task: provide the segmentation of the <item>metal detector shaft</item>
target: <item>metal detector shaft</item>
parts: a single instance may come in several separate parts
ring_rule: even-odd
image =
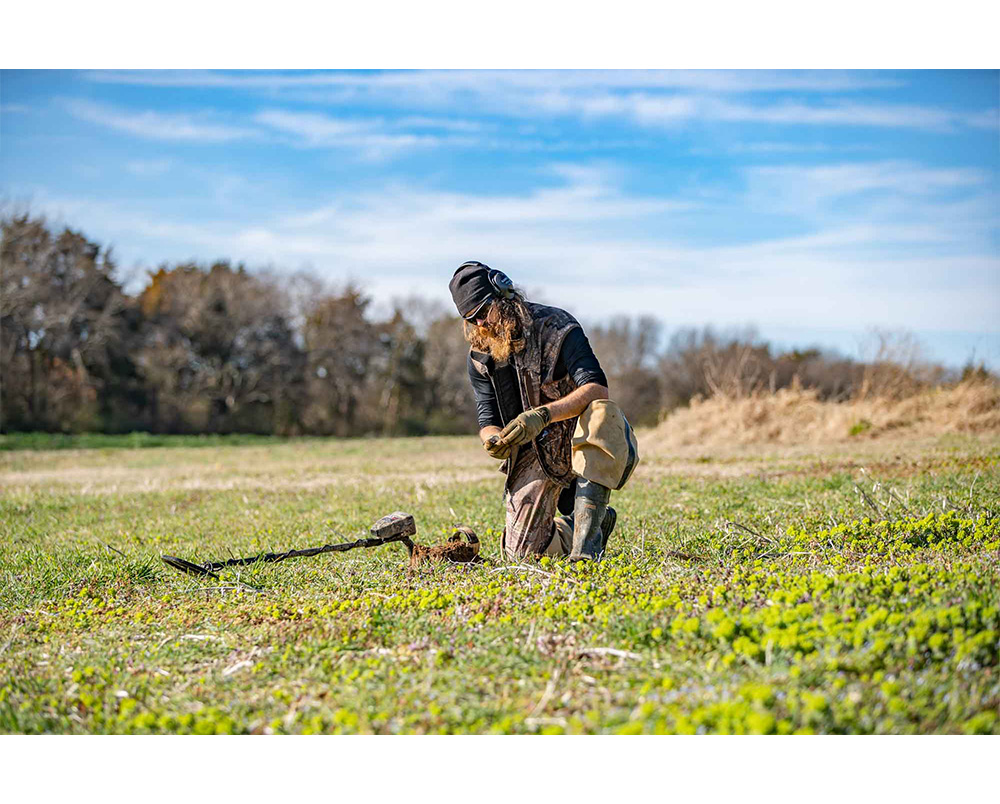
[[[342,552],[358,548],[373,547],[395,542],[402,542],[410,553],[414,547],[409,537],[416,534],[416,528],[413,516],[402,512],[396,512],[378,520],[371,528],[372,536],[354,541],[298,550],[291,550],[279,553],[264,553],[254,556],[197,564],[173,556],[161,555],[162,560],[171,567],[190,574],[217,577],[215,571],[226,567],[251,565],[260,562],[278,562],[290,558],[315,556],[323,553]]]
[[[334,552],[342,552],[361,547],[373,547],[394,542],[410,542],[408,535],[400,535],[385,539],[375,537],[369,538],[364,538],[351,542],[324,545],[320,547],[297,550],[291,550],[281,553],[264,553],[254,556],[206,563],[201,565],[210,570],[217,570],[225,567],[250,565],[259,562],[277,562],[290,558],[314,556],[320,554]]]

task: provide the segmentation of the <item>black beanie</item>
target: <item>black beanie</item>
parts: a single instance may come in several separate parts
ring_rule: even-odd
[[[466,319],[482,307],[484,303],[499,296],[489,279],[490,267],[481,263],[471,261],[463,264],[455,272],[449,284],[452,297],[460,315]]]

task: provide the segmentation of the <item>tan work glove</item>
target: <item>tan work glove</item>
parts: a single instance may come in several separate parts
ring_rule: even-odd
[[[509,457],[511,450],[511,446],[500,440],[499,435],[493,435],[485,441],[483,445],[488,454],[492,457],[499,460],[504,460]]]
[[[520,445],[534,440],[551,421],[551,411],[545,407],[537,407],[522,413],[513,420],[499,434],[499,439],[511,447]]]

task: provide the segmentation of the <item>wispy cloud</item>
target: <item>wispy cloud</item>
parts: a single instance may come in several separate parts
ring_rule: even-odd
[[[275,92],[283,90],[329,88],[376,92],[395,91],[420,92],[430,95],[460,91],[480,91],[484,88],[532,90],[589,89],[675,89],[730,93],[789,91],[845,92],[900,87],[903,81],[886,75],[825,71],[557,70],[428,70],[424,71],[399,71],[316,73],[211,72],[207,71],[97,71],[87,74],[91,80],[104,83],[166,87],[209,88]]]
[[[900,79],[884,75],[827,71],[458,71],[341,72],[337,73],[101,72],[89,73],[92,81],[150,86],[208,88],[265,93],[288,100],[322,104],[369,103],[386,102],[409,109],[446,109],[458,106],[480,112],[525,118],[535,115],[624,118],[645,126],[676,126],[697,121],[800,126],[848,126],[919,129],[949,132],[967,127],[986,128],[997,125],[999,113],[996,108],[967,111],[912,104],[845,100],[842,96],[860,91],[893,89],[904,85]],[[804,103],[797,99],[775,100],[774,94],[810,92],[825,96],[824,102]],[[766,99],[733,100],[768,92]]]
[[[470,133],[481,132],[495,127],[480,121],[476,121],[446,117],[432,117],[410,116],[395,121],[395,125],[405,128],[422,129],[436,129],[455,132]]]
[[[79,99],[68,99],[62,102],[67,111],[76,118],[147,139],[210,144],[215,143],[225,143],[254,137],[255,133],[251,128],[210,120],[208,114],[161,113],[149,110],[139,111],[128,110]]]
[[[641,92],[628,94],[603,94],[583,97],[564,93],[552,93],[537,98],[536,103],[554,114],[578,113],[586,117],[624,116],[639,124],[649,126],[677,126],[692,121],[800,126],[843,126],[923,129],[950,132],[962,127],[987,127],[995,123],[995,113],[989,111],[969,113],[916,105],[892,104],[863,104],[843,101],[832,103],[771,102],[756,104],[737,102],[706,95],[654,95]]]
[[[288,145],[309,148],[344,148],[356,150],[367,158],[387,158],[409,149],[482,144],[492,148],[498,145],[473,138],[474,124],[459,120],[422,118],[388,121],[380,117],[348,119],[317,113],[274,108],[262,110],[245,119],[223,122],[214,121],[212,112],[188,113],[162,113],[150,110],[131,110],[75,99],[63,100],[63,107],[76,118],[145,139],[206,144],[219,144],[242,140],[266,140],[281,136]],[[127,168],[136,175],[152,176],[164,173],[160,162],[131,162]],[[419,133],[407,128],[426,130]],[[435,128],[437,133],[424,133]]]
[[[916,105],[839,103],[829,105],[790,103],[754,107],[746,105],[723,103],[709,103],[706,112],[707,117],[724,121],[817,126],[857,126],[924,129],[943,131],[951,131],[961,127],[984,127],[989,125],[989,112],[969,113]]]
[[[745,202],[750,208],[770,210],[773,214],[791,216],[812,227],[862,227],[876,229],[872,240],[883,244],[948,242],[956,245],[989,250],[990,232],[997,224],[995,191],[991,185],[991,177],[985,171],[969,168],[936,168],[900,160],[841,163],[814,166],[791,165],[756,167],[746,169],[747,187]]]
[[[883,191],[906,195],[925,195],[959,189],[986,185],[991,177],[982,170],[970,168],[930,168],[907,161],[889,160],[873,162],[829,164],[817,166],[785,165],[747,168],[747,172],[752,182],[761,187],[762,193],[791,190],[816,199],[833,198],[867,192]]]
[[[443,234],[442,229],[449,229],[452,235],[465,236],[460,232],[474,226],[479,233],[509,229],[513,224],[525,231],[549,224],[578,225],[599,221],[634,220],[691,209],[693,204],[675,200],[626,196],[614,183],[615,171],[604,168],[557,163],[550,168],[550,173],[563,181],[557,186],[533,190],[524,194],[492,195],[420,190],[398,184],[378,193],[367,193],[296,216],[284,217],[280,223],[288,231],[340,225],[347,218],[352,236],[378,239],[388,226],[397,237],[403,234],[423,238],[422,231]]]
[[[862,327],[872,324],[915,327],[932,320],[936,328],[991,331],[1000,312],[1000,266],[986,236],[996,217],[971,214],[946,197],[953,186],[978,186],[980,176],[962,171],[946,171],[905,163],[877,163],[873,165],[841,165],[827,178],[786,168],[768,174],[768,181],[834,183],[840,198],[876,190],[890,199],[917,194],[923,199],[915,219],[912,206],[851,218],[810,221],[807,211],[800,216],[808,229],[801,235],[758,236],[741,243],[699,244],[670,233],[674,219],[711,226],[719,210],[700,208],[682,198],[666,199],[626,193],[617,171],[599,166],[564,164],[551,167],[557,181],[545,188],[487,196],[474,192],[442,192],[398,184],[335,198],[325,204],[278,217],[190,222],[140,215],[133,210],[100,210],[80,204],[78,209],[90,231],[126,230],[146,239],[158,260],[169,252],[228,255],[251,264],[310,268],[332,279],[357,278],[382,301],[399,294],[400,281],[446,301],[446,281],[454,266],[467,259],[479,259],[503,268],[528,289],[588,317],[602,317],[615,312],[653,312],[673,323],[707,321],[730,324],[762,319],[774,325]],[[761,206],[757,213],[788,212],[785,198],[773,198],[751,186],[742,204]],[[640,230],[628,228],[643,220]]]
[[[319,148],[352,148],[360,151],[369,158],[385,158],[407,149],[436,147],[448,142],[452,144],[467,144],[468,140],[455,137],[393,131],[382,119],[344,119],[316,113],[272,109],[259,112],[254,117],[254,122],[290,137],[290,143],[304,147]]]
[[[369,72],[135,72],[54,74],[5,85],[4,103],[31,108],[31,118],[4,104],[3,192],[34,197],[41,211],[57,213],[98,241],[113,243],[123,264],[229,257],[250,264],[309,269],[336,281],[354,277],[381,302],[412,288],[447,302],[446,282],[454,266],[470,257],[498,265],[538,296],[595,319],[613,313],[654,312],[671,324],[703,321],[845,328],[871,324],[995,331],[1000,315],[1000,198],[995,143],[1000,126],[996,73],[681,71],[458,71]]]
[[[256,122],[294,136],[303,144],[311,146],[326,146],[343,144],[348,139],[352,140],[372,134],[380,125],[375,121],[355,121],[338,119],[323,114],[295,112],[273,109],[260,112],[253,117]]]
[[[822,143],[779,142],[762,141],[760,142],[744,142],[724,144],[716,147],[696,147],[689,150],[692,155],[713,155],[721,153],[741,155],[748,154],[760,155],[775,154],[800,154],[829,152],[833,150],[830,145]]]

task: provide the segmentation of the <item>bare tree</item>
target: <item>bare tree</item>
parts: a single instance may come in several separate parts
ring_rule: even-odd
[[[656,367],[663,327],[658,320],[651,316],[630,317],[617,315],[605,324],[597,323],[587,327],[589,341],[608,378],[611,394],[634,424],[654,424],[662,410],[662,396],[661,379]]]
[[[461,320],[439,302],[409,296],[396,301],[391,316],[374,320],[370,300],[355,286],[334,290],[312,275],[254,272],[227,263],[166,265],[150,274],[148,286],[135,298],[125,293],[110,252],[72,229],[53,231],[44,220],[23,213],[0,216],[0,429],[120,431],[143,428],[164,432],[232,432],[333,434],[474,432],[476,423]],[[929,363],[911,334],[873,330],[859,362],[813,348],[777,354],[751,330],[680,329],[662,349],[662,326],[655,318],[621,316],[587,326],[590,341],[607,375],[611,393],[635,424],[654,424],[664,412],[698,395],[736,398],[795,385],[816,390],[820,398],[901,397],[960,376]],[[964,376],[987,376],[987,371],[969,366]]]
[[[328,295],[314,299],[306,313],[303,334],[306,358],[307,394],[308,400],[303,421],[309,432],[337,435],[351,435],[364,431],[370,424],[365,406],[365,392],[366,380],[376,347],[375,327],[364,317],[370,301],[355,287],[348,287],[340,295]]]
[[[464,337],[461,319],[453,315],[443,315],[432,322],[428,327],[424,355],[424,371],[427,385],[425,399],[425,415],[429,432],[440,433],[474,432],[477,425],[475,402],[468,376],[467,359],[469,346]]]
[[[760,340],[753,328],[733,330],[719,334],[709,326],[701,330],[690,328],[678,330],[671,338],[660,364],[666,407],[671,408],[685,403],[694,396],[720,395],[737,398],[766,387],[774,387],[774,365],[768,345]]]
[[[922,347],[911,332],[874,328],[869,331],[861,345],[861,352],[865,365],[860,386],[855,393],[860,398],[881,397],[899,399],[909,396],[921,388],[939,382],[941,378],[941,367],[932,365],[926,358]]]
[[[129,420],[134,413],[128,405],[142,407],[141,391],[129,350],[136,323],[134,307],[114,277],[115,265],[110,252],[68,228],[53,236],[43,219],[34,219],[25,214],[3,219],[0,252],[0,392],[3,398],[1,425],[6,429],[74,430],[115,428],[115,422]]]
[[[275,282],[248,274],[243,267],[220,262],[206,269],[191,263],[158,270],[138,299],[145,318],[140,363],[153,393],[152,414],[154,429],[168,431],[289,433],[299,431],[299,412],[304,393],[304,356],[296,345],[290,324],[288,300]]]

